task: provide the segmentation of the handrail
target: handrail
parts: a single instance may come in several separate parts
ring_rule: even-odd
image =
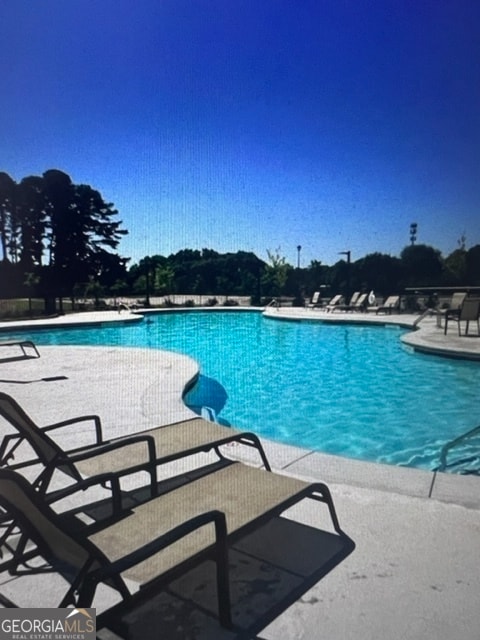
[[[273,307],[274,305],[277,309],[280,306],[278,301],[277,298],[273,298],[266,306],[265,308]]]
[[[431,308],[426,308],[419,317],[417,317],[413,323],[413,326],[416,327],[426,316],[436,312],[435,310]]]
[[[447,443],[443,446],[440,452],[440,461],[438,466],[433,471],[432,480],[430,486],[428,497],[432,497],[434,487],[438,472],[444,472],[449,467],[457,466],[473,460],[480,458],[480,456],[473,456],[448,464],[447,461],[447,455],[450,450],[465,440],[475,435],[480,434],[480,425],[461,435]]]
[[[444,445],[441,450],[440,455],[440,463],[436,470],[440,471],[444,471],[448,466],[447,459],[447,455],[450,449],[456,446],[465,440],[475,435],[480,434],[480,425],[479,425],[449,442]],[[452,464],[459,464],[458,462]]]
[[[211,407],[205,405],[201,407],[201,412],[200,414],[203,419],[208,421],[211,422],[217,422],[217,416],[215,410]]]

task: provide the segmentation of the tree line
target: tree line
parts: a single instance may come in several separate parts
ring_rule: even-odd
[[[100,193],[88,185],[76,185],[66,173],[52,168],[39,176],[29,176],[17,183],[6,173],[0,172],[0,294],[4,297],[11,297],[24,293],[44,297],[49,305],[57,298],[72,296],[79,285],[98,282],[111,286],[125,274],[127,260],[114,253],[122,236],[127,233],[116,218],[118,212],[111,203],[105,202]]]
[[[30,176],[17,183],[7,173],[0,173],[0,298],[39,297],[44,299],[46,311],[51,313],[66,298],[113,296],[137,296],[148,304],[152,296],[167,296],[172,294],[229,295],[250,296],[253,303],[262,304],[273,297],[290,296],[299,304],[322,286],[327,294],[374,290],[379,295],[401,292],[407,287],[480,286],[480,244],[466,250],[464,237],[459,243],[458,248],[446,257],[431,246],[413,243],[403,249],[398,258],[377,251],[352,262],[342,259],[330,267],[315,259],[306,268],[296,268],[288,263],[278,250],[268,250],[264,261],[251,252],[219,253],[212,249],[193,250],[185,249],[169,256],[157,255],[148,256],[129,266],[130,259],[119,255],[116,250],[122,237],[126,234],[114,205],[105,201],[99,192],[88,185],[76,185],[66,173],[52,168],[39,176]]]

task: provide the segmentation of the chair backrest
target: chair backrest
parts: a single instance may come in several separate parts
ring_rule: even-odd
[[[92,602],[99,576],[92,577],[100,568],[109,569],[111,562],[100,549],[83,534],[71,532],[63,526],[62,516],[58,514],[46,503],[44,499],[23,476],[9,469],[0,469],[0,513],[3,512],[3,519],[12,520],[25,538],[32,541],[39,553],[50,565],[52,569],[60,574],[71,586],[67,591],[59,607],[71,605],[88,607]],[[125,598],[129,593],[123,578],[117,572],[100,580],[115,589]],[[20,544],[14,556],[6,561],[5,565],[22,565],[21,554],[26,545]]]
[[[0,508],[5,516],[13,518],[22,533],[34,542],[42,556],[68,581],[72,582],[86,564],[95,554],[96,549],[88,540],[78,541],[64,531],[59,521],[59,517],[32,487],[25,478],[13,471],[6,469],[0,469]],[[96,562],[96,566],[100,567],[100,562]]]
[[[467,294],[464,292],[455,292],[452,296],[450,304],[450,309],[460,309],[466,298]]]
[[[388,307],[394,307],[398,306],[400,297],[398,296],[389,296],[385,302],[383,306]]]
[[[357,301],[360,296],[360,291],[359,293],[358,291],[353,293],[350,299],[349,306],[353,306]]]
[[[81,477],[74,465],[66,461],[67,456],[61,448],[38,426],[33,421],[13,398],[6,393],[0,392],[0,415],[15,428],[18,432],[30,445],[37,455],[40,463],[46,466],[53,463],[57,459],[63,459],[64,461],[58,468],[78,481]]]
[[[329,305],[335,305],[339,303],[342,299],[344,297],[340,294],[337,294],[330,300]]]
[[[317,304],[320,298],[320,291],[315,291],[311,299],[311,304]]]
[[[460,312],[459,320],[464,321],[476,320],[479,318],[480,308],[480,298],[466,298],[463,303]]]
[[[368,295],[367,293],[362,293],[357,299],[353,306],[358,307],[359,307],[363,306],[366,302]]]

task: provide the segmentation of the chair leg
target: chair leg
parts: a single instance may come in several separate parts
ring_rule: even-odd
[[[228,550],[226,521],[223,513],[219,513],[219,517],[215,518],[216,545],[215,550],[218,606],[220,623],[225,629],[233,629],[233,623],[231,615],[230,583],[229,576],[229,557]]]

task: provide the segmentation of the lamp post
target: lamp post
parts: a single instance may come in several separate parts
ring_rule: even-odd
[[[301,282],[302,278],[300,268],[301,260],[300,262],[300,257],[302,246],[297,244],[297,269],[295,277],[295,282],[296,280],[295,286],[296,292],[295,294],[296,298],[294,304],[296,306],[304,306],[305,302],[304,297],[304,293],[303,288]]]
[[[297,245],[297,269],[300,269],[300,254],[302,247],[301,245]]]
[[[415,223],[411,223],[410,228],[410,237],[411,245],[413,246],[415,243],[417,235],[418,224],[414,222]]]
[[[150,297],[151,275],[151,270],[152,264],[151,260],[149,256],[144,258],[143,264],[145,271],[145,286],[146,292],[145,301],[145,305],[148,309],[150,306]]]
[[[339,252],[339,254],[344,255],[346,255],[347,259],[347,278],[346,295],[347,300],[350,296],[350,273],[351,255],[351,251],[349,250],[345,250],[347,251],[343,251]]]

